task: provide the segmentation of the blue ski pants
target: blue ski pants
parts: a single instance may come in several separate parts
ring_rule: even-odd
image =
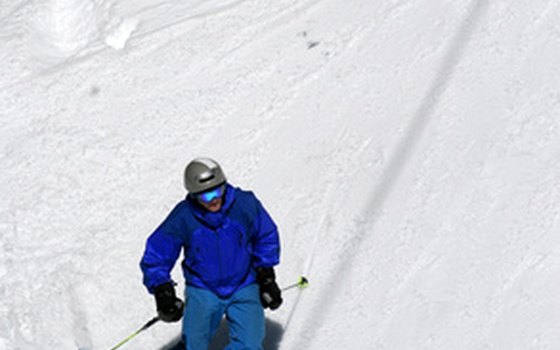
[[[224,350],[262,350],[262,343],[264,339],[265,327],[264,311],[260,301],[259,288],[257,284],[252,284],[237,291],[230,297],[223,299],[208,290],[187,286],[185,294],[185,308],[183,322],[183,337],[186,350],[207,350],[212,338],[216,332],[222,318],[225,314],[229,330],[230,342]]]

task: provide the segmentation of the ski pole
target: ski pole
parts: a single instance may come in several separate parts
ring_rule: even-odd
[[[149,328],[160,320],[159,317],[156,316],[149,321],[139,329],[110,349],[111,350],[115,350],[119,348],[142,332]],[[307,277],[301,276],[298,282],[287,286],[281,289],[282,292],[298,287],[301,289],[303,289],[307,287],[309,283]],[[267,294],[262,295],[268,302],[272,302],[272,298]]]
[[[159,317],[156,316],[149,321],[138,330],[129,336],[113,347],[109,350],[115,350],[117,349],[127,342],[135,337],[143,331],[147,329],[160,320]]]
[[[306,288],[309,284],[309,282],[307,278],[303,276],[301,276],[298,282],[291,285],[285,287],[280,290],[283,291],[283,292],[294,288],[298,287],[301,289],[302,289]]]
[[[309,284],[309,282],[307,278],[303,276],[301,276],[298,282],[287,286],[281,289],[282,292],[298,287],[302,289],[306,288]],[[262,296],[264,300],[268,303],[272,302],[273,300],[271,296],[267,293],[264,293]]]

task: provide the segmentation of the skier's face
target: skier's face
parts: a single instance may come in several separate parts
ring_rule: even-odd
[[[218,187],[196,195],[198,202],[206,209],[212,212],[217,212],[221,209],[223,198],[225,191],[225,185],[223,185]]]
[[[200,204],[206,209],[211,212],[217,212],[221,209],[222,203],[222,197],[218,197],[220,198],[216,198],[211,201],[207,203],[202,201],[199,201]]]

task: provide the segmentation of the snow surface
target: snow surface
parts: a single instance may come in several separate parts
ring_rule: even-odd
[[[181,176],[184,165],[194,156],[207,155],[220,161],[232,183],[256,192],[282,229],[283,254],[278,273],[281,286],[291,284],[303,273],[311,279],[308,290],[286,292],[284,307],[269,313],[267,349],[442,349],[560,349],[560,21],[560,3],[555,0],[380,0],[17,0],[0,2],[0,332],[0,349],[109,349],[154,316],[154,302],[142,285],[138,263],[145,239],[184,195]],[[157,324],[125,345],[121,349],[162,349],[179,335],[180,324]],[[181,281],[178,267],[173,275]]]

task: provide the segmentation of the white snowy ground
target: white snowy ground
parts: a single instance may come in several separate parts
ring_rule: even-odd
[[[308,274],[312,284],[306,291],[286,293],[284,307],[267,316],[278,331],[268,349],[423,349],[438,350],[461,349],[560,349],[560,3],[556,0],[321,0],[12,0],[0,4],[0,349],[108,349],[154,316],[154,302],[143,288],[138,263],[146,238],[184,194],[181,177],[184,165],[194,156],[209,155],[221,162],[232,183],[255,191],[281,227],[284,256],[278,273],[281,286],[294,282],[300,274]],[[179,325],[157,324],[121,349],[160,349],[179,335]]]

